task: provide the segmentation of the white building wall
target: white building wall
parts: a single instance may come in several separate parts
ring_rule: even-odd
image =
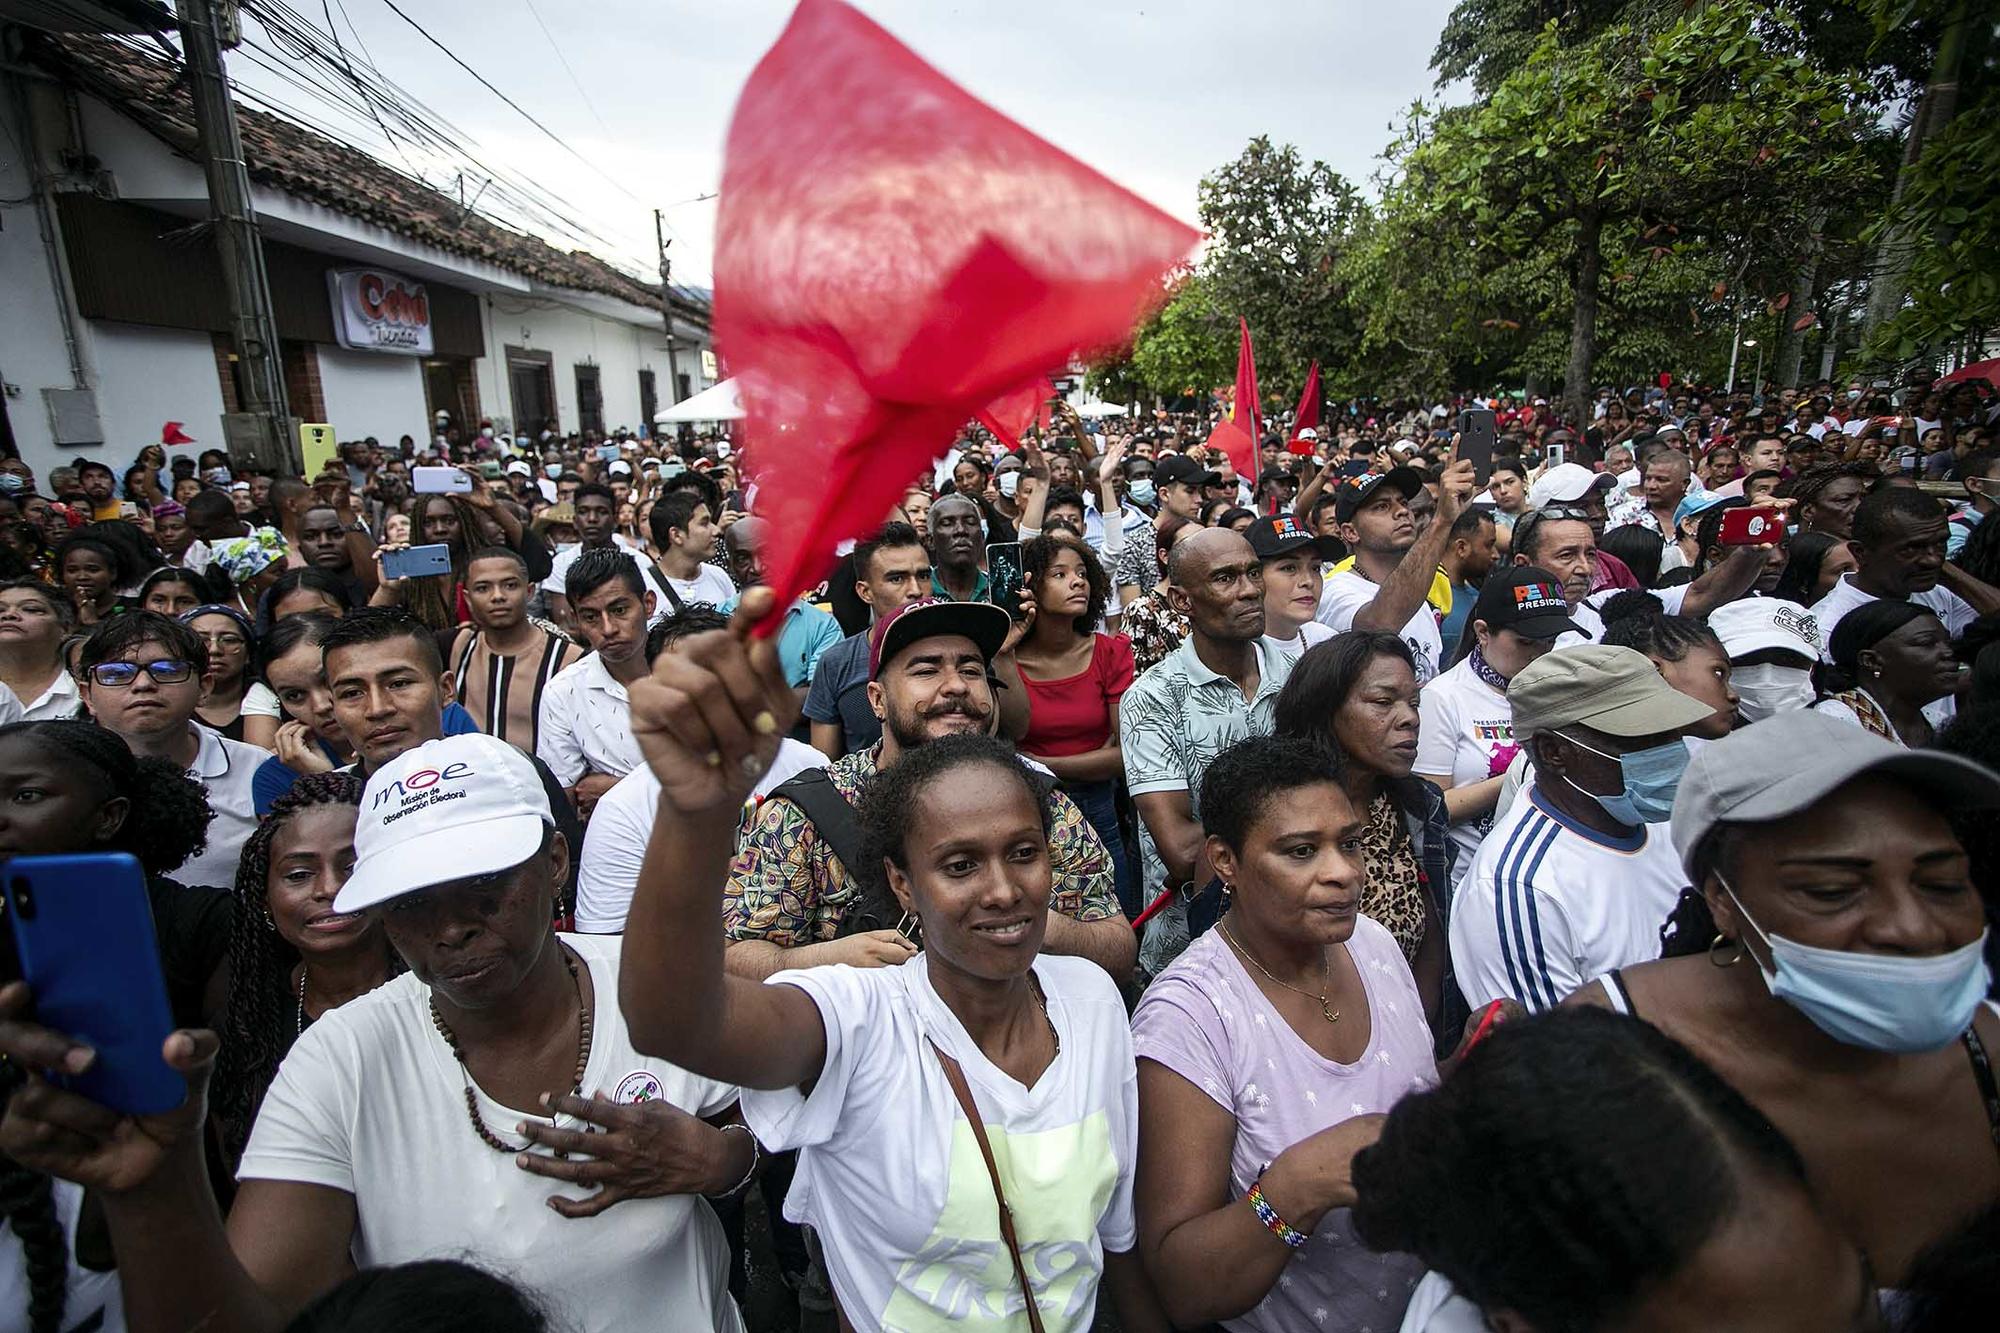
[[[328,422],[335,428],[335,438],[343,441],[375,436],[383,445],[393,447],[400,436],[407,433],[417,440],[427,439],[429,432],[420,358],[352,350],[321,344],[317,350],[321,385]]]
[[[0,142],[9,148],[0,152],[0,382],[4,382],[4,409],[20,453],[40,478],[52,467],[101,455],[101,450],[56,447],[42,392],[45,387],[76,388],[63,341],[57,291],[31,192],[33,187],[28,165],[11,146],[28,142],[10,86],[0,86]],[[14,76],[0,74],[0,85]]]
[[[487,416],[508,429],[516,428],[506,353],[508,346],[550,353],[558,416],[564,431],[580,430],[575,368],[581,363],[598,366],[605,428],[611,431],[622,425],[637,431],[642,423],[639,371],[651,368],[662,408],[672,400],[664,328],[637,325],[540,297],[526,300],[498,294],[485,299],[487,352],[478,365],[480,400]],[[694,375],[696,391],[705,386],[700,375],[699,352],[684,339],[675,348],[681,371]]]
[[[97,370],[98,402],[107,442],[103,451],[89,451],[121,473],[135,458],[141,446],[159,441],[162,424],[179,420],[201,448],[223,447],[219,419],[224,410],[218,369],[211,334],[102,321],[87,321]],[[59,452],[79,456],[87,451],[64,449]]]

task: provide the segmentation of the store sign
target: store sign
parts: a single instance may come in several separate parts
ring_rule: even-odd
[[[410,355],[430,355],[435,348],[426,285],[378,268],[332,270],[328,273],[335,333],[340,346],[352,349]]]
[[[716,355],[711,348],[703,347],[700,354],[702,373],[705,379],[713,381],[719,378],[719,368]]]

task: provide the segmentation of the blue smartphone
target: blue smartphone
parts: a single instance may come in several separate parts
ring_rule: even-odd
[[[449,574],[452,570],[449,547],[444,544],[428,544],[408,547],[402,550],[385,553],[382,559],[383,577],[391,579]]]
[[[138,1115],[160,1114],[179,1106],[186,1097],[186,1081],[162,1058],[162,1042],[175,1029],[161,966],[145,878],[135,858],[123,853],[15,857],[0,867],[6,914],[23,976],[32,990],[35,1021],[93,1047],[98,1056],[87,1073],[54,1078],[57,1084],[119,1112]]]

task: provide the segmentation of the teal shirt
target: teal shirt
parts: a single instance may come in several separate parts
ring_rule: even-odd
[[[800,599],[787,610],[777,638],[777,650],[788,684],[795,688],[807,685],[815,674],[822,654],[844,637],[836,618]],[[718,609],[725,615],[733,614],[741,594]]]
[[[978,573],[974,590],[968,601],[981,602],[990,600],[990,581],[987,573],[983,570]],[[943,584],[937,571],[933,568],[932,581],[933,597],[949,601],[956,600]]]

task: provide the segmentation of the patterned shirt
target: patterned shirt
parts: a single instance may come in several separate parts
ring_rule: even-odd
[[[800,807],[785,799],[764,802],[740,839],[724,893],[725,937],[731,941],[757,939],[786,949],[836,939],[843,919],[861,888]],[[1049,794],[1053,816],[1048,845],[1052,876],[1050,908],[1083,923],[1106,919],[1119,913],[1110,858],[1096,833],[1070,798],[1057,789]],[[851,803],[857,803],[877,768],[877,747],[844,756],[825,770],[835,789]]]
[[[1125,544],[1114,560],[1111,578],[1114,588],[1137,585],[1143,594],[1152,592],[1160,579],[1156,540],[1152,540],[1150,521],[1146,530],[1126,530]]]
[[[1132,642],[1135,670],[1144,673],[1171,655],[1188,635],[1190,627],[1186,616],[1174,610],[1168,602],[1165,586],[1156,586],[1149,593],[1125,606],[1119,628]]]
[[[1390,931],[1407,962],[1414,959],[1425,933],[1425,900],[1417,858],[1401,811],[1387,793],[1379,793],[1369,806],[1369,824],[1363,835],[1364,884],[1359,911]]]

